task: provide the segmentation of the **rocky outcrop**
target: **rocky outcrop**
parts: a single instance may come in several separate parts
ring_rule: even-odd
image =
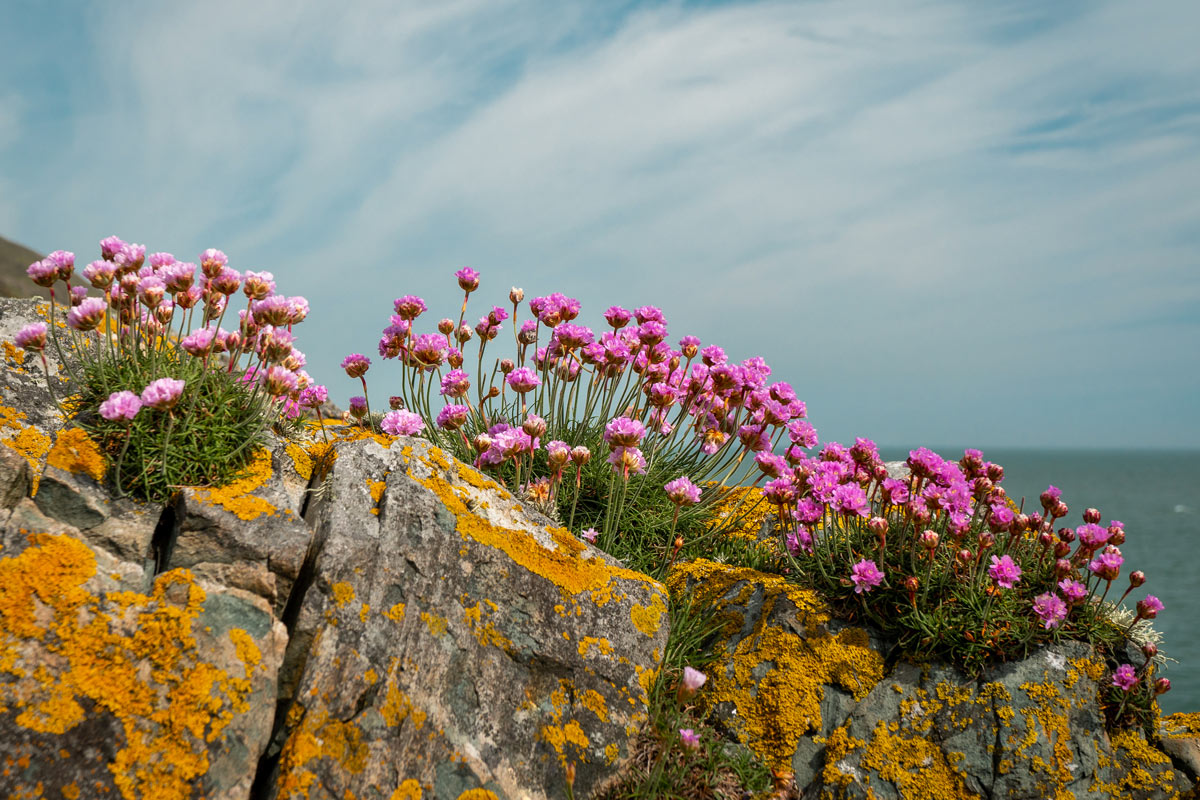
[[[564,796],[568,764],[580,797],[621,768],[629,739],[646,720],[647,699],[668,634],[666,590],[526,509],[504,489],[421,440],[371,436],[341,427],[332,446],[271,441],[233,484],[182,490],[165,509],[118,497],[109,489],[104,455],[80,430],[67,427],[46,392],[40,363],[11,347],[12,333],[40,316],[31,304],[0,300],[0,335],[6,339],[0,434],[0,796],[276,798],[543,798]]]
[[[1193,788],[1194,767],[1187,767],[1196,741],[1193,721],[1185,714],[1170,718],[1160,742],[1149,743],[1140,731],[1106,732],[1100,712],[1100,682],[1107,674],[1106,664],[1087,644],[1066,642],[971,678],[950,667],[900,663],[885,673],[880,643],[867,631],[837,624],[819,598],[772,576],[700,560],[676,569],[670,585],[694,591],[699,601],[716,607],[726,624],[717,647],[722,657],[707,699],[713,713],[778,772],[792,770],[797,789],[807,798],[930,798],[1159,798],[1176,798]]]

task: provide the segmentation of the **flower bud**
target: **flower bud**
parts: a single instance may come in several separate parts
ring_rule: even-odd
[[[876,516],[870,518],[867,523],[867,529],[877,537],[883,537],[887,534],[889,527],[888,521],[882,517]]]
[[[979,477],[974,480],[972,486],[972,494],[977,499],[981,499],[987,496],[993,490],[993,482],[986,477]]]
[[[1125,541],[1125,532],[1123,528],[1110,527],[1109,530],[1110,534],[1108,540],[1109,543],[1118,546],[1122,545]]]
[[[463,354],[457,349],[452,347],[447,356],[447,364],[453,369],[461,368],[463,361]]]
[[[571,451],[571,461],[575,464],[580,467],[588,463],[591,457],[591,452],[586,446],[580,445],[575,447]]]
[[[1153,659],[1158,653],[1158,648],[1156,644],[1152,642],[1147,642],[1141,646],[1141,651],[1147,660]]]
[[[463,323],[457,330],[455,337],[460,344],[470,340],[475,333],[469,324]]]
[[[973,554],[969,549],[965,549],[958,550],[957,557],[960,562],[967,563],[971,562],[973,559]]]
[[[1056,559],[1065,558],[1071,552],[1071,546],[1068,542],[1059,541],[1054,544],[1054,555]]]
[[[1058,530],[1057,534],[1059,541],[1064,542],[1069,544],[1074,541],[1076,537],[1074,529],[1067,527],[1065,527]]]
[[[399,396],[389,396],[389,406],[391,410],[401,410],[405,408],[405,403],[403,397]]]
[[[448,335],[455,330],[455,324],[450,318],[442,318],[437,325],[437,330],[444,335]]]
[[[1048,531],[1042,531],[1038,537],[1039,544],[1044,548],[1049,548],[1055,544],[1053,534]]]
[[[926,506],[919,506],[911,510],[910,517],[916,526],[923,526],[928,523],[932,515]]]
[[[472,440],[472,445],[477,452],[481,453],[487,450],[492,445],[492,438],[485,433],[480,433]]]
[[[1041,529],[1043,527],[1044,519],[1043,514],[1034,512],[1034,513],[1029,515],[1029,521],[1030,529],[1035,530]]]
[[[1083,518],[1086,523],[1097,524],[1101,521],[1101,512],[1097,509],[1088,507],[1083,513]]]
[[[488,389],[487,398],[492,399],[500,395],[500,390],[497,386],[493,386]]]
[[[503,375],[507,375],[513,372],[515,368],[515,363],[510,359],[503,359],[500,363],[500,369]]]
[[[995,536],[990,532],[981,532],[978,537],[978,541],[980,548],[984,550],[989,549],[995,545]]]
[[[1016,534],[1021,532],[1030,530],[1030,516],[1023,513],[1015,515],[1012,528],[1011,529],[1012,533]]]
[[[532,438],[539,438],[545,433],[547,426],[546,421],[541,417],[531,413],[522,424],[522,430]]]
[[[1060,500],[1055,503],[1048,512],[1055,518],[1061,518],[1066,516],[1069,512],[1069,506]]]
[[[1004,476],[1004,470],[1001,465],[993,463],[988,463],[986,473],[988,478],[994,483],[998,483],[1002,481]]]
[[[1069,560],[1060,557],[1055,563],[1055,573],[1057,577],[1062,578],[1072,573],[1072,566]]]
[[[1129,580],[1132,588],[1137,588],[1144,584],[1146,577],[1143,571],[1138,570],[1130,573]]]
[[[1171,688],[1170,680],[1164,677],[1157,679],[1154,685],[1154,691],[1157,696],[1168,692]]]
[[[512,287],[510,290],[509,297],[510,301],[515,305],[519,304],[524,299],[524,293],[522,288]]]
[[[935,531],[927,529],[919,535],[919,541],[922,547],[923,547],[931,552],[937,549],[940,539],[939,534]]]

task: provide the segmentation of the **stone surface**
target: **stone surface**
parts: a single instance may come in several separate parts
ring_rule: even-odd
[[[1162,720],[1159,732],[1162,750],[1170,756],[1178,767],[1194,781],[1200,779],[1200,713],[1176,713]]]
[[[270,601],[280,617],[301,566],[311,538],[311,531],[300,515],[309,477],[298,470],[305,468],[301,453],[295,456],[288,450],[297,447],[272,439],[269,447],[256,453],[244,477],[218,489],[183,489],[173,507],[175,531],[169,551],[164,554],[166,568],[186,568],[257,594]]]
[[[666,594],[661,586],[589,547],[565,531],[532,523],[518,502],[488,479],[417,439],[398,439],[389,449],[370,439],[342,446],[331,476],[311,516],[321,543],[313,585],[306,594],[289,658],[301,658],[295,704],[289,713],[273,797],[387,799],[400,789],[420,787],[424,798],[454,800],[467,790],[482,789],[508,799],[563,797],[565,765],[577,764],[576,793],[581,798],[621,762],[628,738],[645,719],[647,696],[667,638]]]

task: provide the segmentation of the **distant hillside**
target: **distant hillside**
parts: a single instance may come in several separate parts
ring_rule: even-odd
[[[30,264],[41,259],[42,255],[19,244],[0,237],[0,297],[49,297],[49,292],[34,284],[27,276],[26,271]]]

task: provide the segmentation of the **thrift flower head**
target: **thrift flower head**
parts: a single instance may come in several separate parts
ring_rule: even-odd
[[[1050,629],[1056,627],[1065,619],[1068,609],[1066,603],[1054,593],[1048,592],[1035,598],[1033,602],[1033,608],[1036,615],[1042,620],[1045,629]]]
[[[411,348],[412,357],[424,367],[438,367],[445,361],[449,347],[445,337],[437,334],[424,334],[414,338]]]
[[[463,267],[454,273],[460,287],[465,291],[469,293],[474,291],[478,288],[479,284],[480,273],[473,269],[468,267]]]
[[[694,694],[703,686],[707,679],[706,674],[689,666],[685,666],[683,671],[682,682],[682,686],[690,692]]]
[[[72,308],[68,314],[67,323],[71,328],[81,331],[90,331],[95,329],[103,319],[107,307],[105,301],[99,298],[86,298],[78,305]]]
[[[424,422],[419,414],[404,410],[390,411],[383,416],[380,426],[383,431],[394,436],[410,436],[419,433],[424,427]]]
[[[610,454],[608,461],[612,465],[615,472],[622,473],[627,479],[630,474],[644,474],[646,466],[645,458],[637,447],[616,447]]]
[[[110,394],[109,398],[100,404],[99,411],[103,418],[111,421],[122,420],[132,420],[142,406],[142,401],[135,393],[128,391],[120,391]]]
[[[1057,584],[1064,597],[1072,604],[1077,604],[1083,601],[1088,595],[1088,591],[1085,585],[1078,581],[1071,579],[1063,579]]]
[[[365,396],[354,396],[349,399],[349,412],[354,418],[359,419],[363,418],[367,412],[367,402]]]
[[[1135,669],[1130,664],[1121,664],[1114,672],[1112,679],[1112,685],[1127,692],[1132,690],[1136,685],[1138,681]]]
[[[603,315],[606,320],[613,328],[618,330],[628,324],[632,318],[632,313],[622,307],[616,306],[611,306],[605,311]]]
[[[1154,619],[1164,608],[1163,604],[1155,595],[1148,595],[1142,601],[1137,602],[1137,609],[1138,617],[1144,619]]]
[[[300,392],[299,399],[299,404],[307,408],[317,408],[329,401],[327,388],[323,385],[313,385],[307,387]]]
[[[111,285],[115,277],[116,271],[116,266],[111,262],[103,260],[98,260],[91,263],[83,269],[82,276],[91,283],[93,287],[102,290],[108,289]]]
[[[468,406],[462,405],[446,405],[438,414],[436,418],[436,423],[438,427],[446,430],[454,430],[459,428],[467,422],[470,410]]]
[[[593,528],[589,527],[581,532],[581,536],[587,541],[592,544],[595,544],[598,539],[599,533]]]
[[[412,295],[406,295],[394,300],[394,312],[404,320],[411,321],[428,309],[425,303],[420,297]]]
[[[14,338],[15,345],[26,350],[41,351],[45,348],[48,325],[44,322],[36,322],[26,326],[19,331]]]
[[[996,585],[1002,588],[1013,588],[1014,584],[1020,580],[1022,571],[1009,555],[991,557],[992,566],[988,570],[989,576],[995,581]]]
[[[669,499],[675,504],[680,507],[693,505],[699,502],[701,495],[701,490],[687,476],[682,476],[667,483],[664,487]]]
[[[645,434],[645,427],[638,421],[625,417],[617,417],[607,423],[603,437],[608,444],[611,450],[624,447],[631,447],[635,448],[639,446]]]
[[[51,287],[58,279],[58,267],[48,259],[44,259],[33,263],[27,268],[27,275],[36,284],[43,287]]]
[[[343,359],[341,366],[349,377],[354,378],[358,378],[365,374],[368,370],[371,362],[367,356],[360,354],[350,354]]]
[[[508,375],[506,380],[508,385],[515,391],[521,394],[527,393],[541,384],[541,380],[531,368],[527,367],[520,367],[515,369]]]
[[[853,565],[851,572],[851,580],[855,586],[855,593],[861,594],[872,590],[880,585],[884,577],[873,560],[863,560]]]
[[[161,378],[152,382],[143,389],[140,400],[143,404],[159,410],[166,410],[171,408],[177,403],[185,385],[183,380],[168,378]]]
[[[214,337],[216,332],[210,328],[202,328],[185,337],[180,341],[180,345],[184,351],[194,356],[202,357],[207,354],[212,350]]]
[[[679,729],[680,739],[682,744],[686,749],[693,750],[699,750],[700,742],[699,736],[695,733],[693,729],[687,728]]]
[[[1115,580],[1119,576],[1120,568],[1123,563],[1123,555],[1114,547],[1099,554],[1089,563],[1088,568],[1094,574],[1107,581]]]

